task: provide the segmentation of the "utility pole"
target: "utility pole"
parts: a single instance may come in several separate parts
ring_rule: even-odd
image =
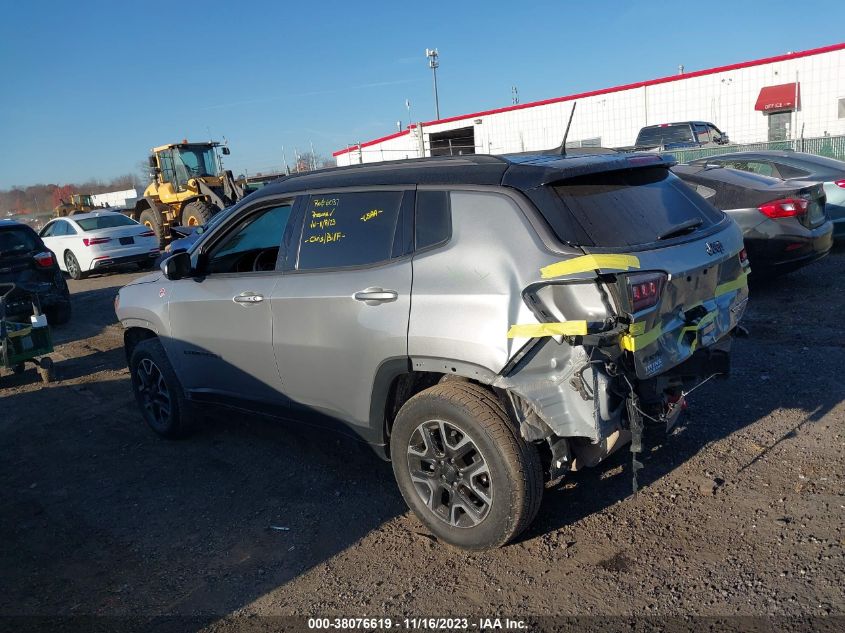
[[[424,50],[426,55],[429,59],[429,66],[432,70],[433,76],[433,83],[436,112],[436,119],[440,120],[439,100],[436,71],[439,66],[439,62],[438,60],[439,54],[437,49],[428,49]]]
[[[408,121],[409,125],[413,123],[413,120],[411,116],[411,104],[410,100],[406,98],[405,101],[405,106],[408,112]]]

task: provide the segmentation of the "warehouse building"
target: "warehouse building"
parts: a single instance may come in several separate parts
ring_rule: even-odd
[[[402,131],[341,149],[333,153],[339,165],[441,155],[478,154],[498,154],[546,149],[559,146],[573,103],[578,102],[567,141],[568,146],[592,146],[615,147],[632,145],[642,126],[688,120],[710,121],[728,135],[733,144],[845,135],[845,42],[836,45],[692,72],[682,72],[671,76],[415,124]]]

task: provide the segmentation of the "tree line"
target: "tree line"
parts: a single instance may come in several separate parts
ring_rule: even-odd
[[[126,174],[107,181],[101,180],[91,180],[81,183],[55,184],[37,184],[25,187],[14,187],[4,190],[0,190],[0,217],[6,217],[10,215],[41,215],[49,213],[63,200],[69,202],[71,195],[76,193],[85,194],[96,194],[129,189],[136,186],[144,186],[135,174]]]

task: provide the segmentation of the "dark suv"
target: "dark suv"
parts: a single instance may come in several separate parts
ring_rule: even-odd
[[[407,503],[439,539],[476,550],[504,544],[528,526],[538,510],[546,479],[595,464],[628,441],[639,452],[644,416],[672,425],[683,405],[684,392],[706,377],[727,372],[731,337],[747,303],[747,269],[739,227],[668,171],[671,164],[657,154],[617,154],[447,157],[356,166],[285,178],[248,197],[186,252],[172,254],[159,272],[121,288],[117,304],[134,391],[148,425],[165,437],[184,435],[201,402],[343,430],[369,443],[392,462],[396,480]]]
[[[31,295],[37,294],[44,312],[50,324],[55,325],[67,322],[71,315],[71,306],[68,286],[58,266],[55,256],[44,244],[36,232],[26,224],[8,220],[0,220],[0,291],[4,292],[9,289],[7,284],[13,283],[18,287],[7,299],[7,315],[14,317],[28,316],[32,311]]]

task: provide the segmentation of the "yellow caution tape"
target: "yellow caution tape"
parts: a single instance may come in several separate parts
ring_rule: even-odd
[[[595,255],[585,255],[562,261],[543,267],[540,271],[543,279],[584,272],[599,269],[628,270],[632,268],[640,268],[639,258],[631,255],[613,254],[597,254]]]
[[[531,338],[562,335],[567,336],[580,336],[587,335],[587,321],[581,320],[576,321],[530,324],[518,324],[511,326],[507,334],[507,338]]]
[[[715,296],[717,297],[732,291],[734,291],[747,286],[747,280],[749,273],[747,272],[743,272],[735,279],[731,281],[718,285],[715,290]]]
[[[647,332],[636,335],[630,333],[622,335],[620,342],[622,348],[628,351],[634,352],[644,348],[659,339],[663,332],[662,327],[658,325]],[[644,322],[637,324],[633,324],[629,329],[629,333],[636,326],[642,326],[635,329],[640,332],[645,326]]]

